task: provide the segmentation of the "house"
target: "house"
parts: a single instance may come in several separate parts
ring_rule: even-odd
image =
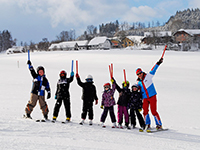
[[[171,31],[154,31],[150,32],[144,32],[144,38],[142,40],[143,43],[148,44],[154,39],[156,38],[157,43],[165,43],[171,41],[172,41],[172,35]]]
[[[184,41],[188,41],[192,38],[200,38],[200,29],[181,29],[179,30],[173,34],[174,38],[177,43],[183,43]]]
[[[7,55],[8,54],[19,53],[24,53],[25,51],[24,47],[22,46],[13,46],[13,47],[6,50]]]
[[[143,38],[143,36],[126,36],[124,39],[123,38],[121,43],[124,48],[127,47],[136,45],[140,44]]]
[[[91,40],[88,44],[88,48],[91,49],[110,49],[111,48],[111,44],[109,40],[106,36],[101,36],[103,37],[96,37],[92,39]]]
[[[144,32],[144,37],[151,37],[155,36],[160,37],[172,36],[171,31],[154,31],[150,32]]]
[[[49,50],[75,50],[86,49],[87,47],[87,45],[88,41],[86,40],[82,40],[84,41],[67,41],[59,43],[54,44],[50,44],[52,45],[49,47]]]
[[[111,48],[121,48],[122,46],[120,42],[117,38],[112,38],[114,39],[109,39],[111,44]]]

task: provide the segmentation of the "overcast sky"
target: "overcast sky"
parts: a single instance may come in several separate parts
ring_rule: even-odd
[[[49,41],[56,40],[56,36],[62,31],[76,30],[76,36],[81,35],[86,29],[88,25],[93,25],[97,27],[103,23],[115,22],[117,19],[120,23],[125,21],[131,24],[134,22],[139,22],[146,23],[150,22],[155,21],[153,22],[159,21],[161,25],[169,20],[170,16],[174,15],[178,11],[182,11],[188,8],[200,8],[200,0],[0,0],[0,31],[7,30],[11,32],[13,39],[16,38],[17,40],[17,44],[19,45],[21,41],[29,43],[31,41],[36,43],[41,42],[43,38],[47,38]]]

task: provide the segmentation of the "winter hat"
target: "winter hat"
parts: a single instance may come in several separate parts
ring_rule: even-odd
[[[126,86],[129,87],[129,81],[126,81]],[[123,81],[122,86],[125,87],[125,81]]]
[[[37,69],[37,73],[39,73],[39,70],[43,70],[44,74],[45,72],[44,67],[42,66],[38,66]]]
[[[141,68],[137,68],[136,71],[136,76],[139,72],[143,72]]]
[[[66,78],[67,73],[63,70],[62,70],[59,75],[61,76],[59,77],[63,77]]]
[[[110,86],[109,87],[111,86],[110,83],[106,83],[105,82],[104,87]]]
[[[133,84],[132,87],[133,88],[134,87],[138,88],[138,85],[137,84]]]

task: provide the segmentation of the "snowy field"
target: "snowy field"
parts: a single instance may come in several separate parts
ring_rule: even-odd
[[[78,51],[40,52],[31,53],[31,60],[35,70],[39,64],[45,67],[47,77],[50,83],[52,95],[51,99],[47,100],[49,108],[49,117],[51,120],[55,103],[54,95],[59,72],[64,68],[67,72],[69,77],[71,66],[71,60],[79,60],[79,73],[82,81],[85,80],[86,75],[90,74],[93,76],[96,87],[99,100],[99,104],[94,107],[94,125],[89,127],[87,119],[85,125],[81,126],[78,124],[81,118],[82,102],[81,98],[82,90],[78,85],[75,78],[70,87],[72,115],[72,122],[64,125],[60,122],[65,120],[65,116],[64,107],[62,106],[56,123],[47,122],[45,123],[38,123],[34,121],[23,119],[24,110],[30,96],[30,92],[32,84],[32,79],[26,63],[27,61],[27,53],[23,54],[11,54],[13,55],[0,54],[0,114],[0,149],[5,150],[33,150],[37,149],[60,150],[64,149],[73,150],[118,150],[122,149],[127,150],[133,149],[144,150],[195,150],[200,149],[200,101],[199,97],[200,73],[200,52],[184,52],[166,51],[163,64],[159,67],[155,76],[154,81],[158,94],[158,111],[161,117],[163,123],[163,127],[170,129],[167,131],[154,133],[138,132],[138,128],[129,130],[123,129],[112,129],[109,115],[106,120],[107,127],[104,129],[98,125],[102,111],[100,108],[101,97],[103,90],[103,84],[110,81],[108,66],[110,63],[114,63],[114,76],[119,85],[123,82],[123,69],[126,69],[127,79],[133,85],[136,80],[135,68],[141,67],[144,71],[148,72],[160,58],[162,54],[162,49],[149,51],[147,50],[115,50]],[[35,120],[43,117],[38,103],[33,111],[32,116]],[[156,127],[154,121],[150,112],[152,123],[152,127]],[[117,100],[119,94],[115,91],[115,99]],[[117,114],[117,106],[115,106],[115,114]],[[137,128],[139,126],[137,121]]]

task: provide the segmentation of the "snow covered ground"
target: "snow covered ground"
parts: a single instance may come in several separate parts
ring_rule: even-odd
[[[107,128],[103,129],[98,125],[102,111],[100,108],[101,97],[104,83],[109,82],[110,78],[108,68],[109,63],[114,63],[114,76],[117,82],[121,84],[123,80],[123,69],[126,69],[127,77],[131,84],[134,84],[136,80],[135,69],[140,66],[146,73],[150,70],[160,57],[162,53],[162,49],[149,51],[131,50],[117,50],[76,51],[42,52],[37,52],[31,53],[31,60],[35,69],[39,65],[45,66],[47,78],[49,79],[52,93],[52,98],[47,101],[50,110],[49,117],[51,120],[55,101],[54,96],[59,73],[63,68],[67,71],[69,77],[71,66],[71,60],[78,60],[80,76],[83,82],[86,75],[91,74],[96,85],[99,99],[99,104],[94,107],[94,111],[95,117],[93,126],[88,126],[88,119],[85,125],[81,126],[79,124],[82,105],[81,97],[82,89],[77,85],[76,78],[72,83],[70,87],[72,112],[72,122],[68,124],[63,124],[60,122],[65,120],[65,114],[63,105],[59,114],[58,121],[54,124],[50,122],[42,123],[37,123],[33,121],[21,118],[24,113],[25,106],[29,100],[32,83],[32,79],[30,73],[26,64],[27,60],[27,53],[10,55],[0,54],[0,114],[0,149],[7,150],[20,150],[45,149],[94,150],[113,150],[126,149],[155,150],[159,149],[166,150],[195,150],[200,149],[200,112],[199,89],[200,81],[199,77],[200,71],[200,52],[184,52],[166,51],[163,63],[158,70],[154,78],[154,82],[158,93],[158,111],[161,117],[164,128],[169,128],[169,131],[153,133],[140,132],[136,129],[129,130],[123,129],[111,129],[111,123],[109,115],[106,120]],[[33,119],[39,119],[43,117],[38,103],[32,114]],[[156,127],[152,116],[152,127]],[[115,100],[119,97],[116,91]],[[115,114],[117,114],[117,106],[115,106]]]

